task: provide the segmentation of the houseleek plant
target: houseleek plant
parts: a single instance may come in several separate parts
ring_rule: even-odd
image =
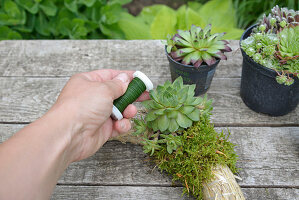
[[[228,41],[222,40],[222,36],[226,33],[219,33],[211,34],[211,26],[210,24],[203,28],[193,25],[192,25],[190,30],[184,31],[179,29],[176,34],[172,37],[168,35],[167,44],[167,51],[174,60],[186,65],[192,65],[197,68],[203,64],[212,65],[216,63],[217,59],[222,59],[226,60],[227,59],[223,52],[229,52],[233,50],[228,46]]]
[[[150,91],[151,100],[143,102],[146,110],[140,110],[139,117],[134,120],[134,131],[116,138],[123,142],[131,142],[143,145],[144,152],[149,154],[158,167],[172,175],[174,181],[179,179],[184,186],[184,193],[190,194],[196,197],[196,199],[203,199],[207,200],[216,197],[222,200],[229,198],[243,200],[244,198],[240,188],[236,182],[232,172],[236,172],[236,162],[237,156],[234,150],[234,144],[228,141],[228,136],[222,132],[216,132],[213,125],[210,121],[210,117],[212,108],[212,101],[206,98],[194,97],[194,91],[195,85],[183,85],[183,79],[180,77],[172,83],[168,81],[164,84],[159,86],[154,90]]]
[[[286,85],[292,85],[294,82],[294,78],[299,78],[299,12],[285,8],[280,8],[277,6],[272,9],[272,11],[267,18],[265,15],[249,37],[241,42],[241,47],[245,52],[249,56],[256,62],[277,72],[277,76],[276,79],[278,83]]]

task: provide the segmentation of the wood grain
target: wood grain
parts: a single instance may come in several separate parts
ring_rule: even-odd
[[[298,168],[299,164],[298,154],[299,150],[299,127],[230,127],[231,135],[231,141],[237,145],[236,150],[239,156],[238,167],[241,168],[239,176],[244,180],[238,182],[241,186],[250,187],[260,186],[269,187],[277,186],[282,187],[299,187],[299,182],[298,178],[299,172]],[[172,186],[171,177],[166,174],[159,171],[153,163],[149,162],[149,157],[142,152],[142,147],[137,145],[129,144],[122,144],[116,141],[112,141],[106,143],[95,155],[82,161],[71,164],[58,182],[62,184],[86,184],[109,185],[143,185]],[[2,142],[18,130],[24,126],[22,125],[5,124],[7,125],[0,125],[0,142]],[[226,128],[216,127],[218,131],[222,130],[226,131]]]
[[[67,82],[68,78],[63,78],[17,77],[0,77],[0,122],[8,122],[12,123],[29,122],[33,121],[43,115],[51,106],[55,102],[56,98],[66,82]],[[299,125],[299,107],[294,111],[287,115],[280,117],[272,117],[254,112],[245,105],[239,95],[240,79],[238,78],[214,78],[210,89],[208,92],[208,97],[214,100],[213,106],[214,106],[212,121],[218,126],[257,126],[262,125],[266,126],[295,125]],[[156,76],[151,79],[155,85],[163,83],[171,78]]]
[[[62,200],[66,199],[81,200],[81,199],[88,200],[96,200],[100,199],[115,200],[123,199],[122,200],[168,200],[194,200],[195,198],[185,196],[181,197],[182,191],[182,187],[153,187],[111,186],[60,186],[60,185],[55,188],[55,191],[51,199],[54,200]],[[291,188],[241,188],[247,200],[298,200],[299,193],[299,189]]]
[[[0,76],[70,76],[76,73],[93,70],[107,68],[122,70],[139,70],[145,73],[149,76],[153,76],[158,75],[165,76],[169,75],[168,61],[165,54],[164,47],[160,40],[132,40],[128,41],[120,40],[86,40],[82,41],[78,40],[38,40],[32,41],[28,40],[26,41],[0,41]],[[220,61],[215,77],[240,77],[242,58],[239,49],[239,41],[231,41],[231,46],[234,51],[230,53],[227,53],[228,61]]]
[[[111,40],[38,40],[28,41],[0,41],[0,143],[6,140],[14,133],[23,127],[25,123],[31,122],[43,115],[51,106],[70,76],[76,73],[107,68],[123,70],[140,70],[147,74],[153,81],[155,85],[161,84],[166,80],[170,80],[168,64],[162,43],[157,40],[137,40],[133,41]],[[220,62],[208,94],[209,98],[214,99],[214,107],[212,121],[218,126],[217,131],[230,126],[231,134],[231,141],[237,144],[236,151],[239,156],[238,167],[241,168],[239,175],[243,180],[239,182],[247,199],[297,200],[299,195],[299,107],[291,113],[281,117],[271,117],[251,111],[241,100],[239,93],[242,58],[239,48],[239,41],[230,41],[233,52],[227,54],[229,60]],[[147,155],[143,153],[141,146],[110,141],[93,156],[85,160],[71,164],[60,179],[51,199],[187,199],[194,199],[181,196],[182,187],[180,183],[172,183],[170,176],[158,170]]]

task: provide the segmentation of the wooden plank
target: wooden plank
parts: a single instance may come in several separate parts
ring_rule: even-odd
[[[163,44],[158,40],[132,40],[128,41],[120,40],[86,40],[82,41],[76,40],[38,40],[32,41],[28,40],[26,41],[0,41],[0,76],[70,76],[78,72],[89,71],[97,69],[109,68],[122,70],[127,69],[144,71],[148,76],[156,75],[169,76],[168,61],[166,57]],[[242,60],[240,51],[238,50],[239,46],[239,41],[231,41],[231,46],[235,51],[232,53],[227,53],[228,61],[220,61],[215,77],[240,77],[241,71],[241,64]]]
[[[238,167],[241,168],[239,176],[244,180],[238,182],[241,186],[250,187],[260,186],[267,187],[299,187],[299,168],[298,150],[299,142],[299,127],[231,127],[231,141],[237,145],[236,150],[239,156]],[[159,171],[153,163],[149,162],[149,157],[142,152],[142,147],[137,145],[127,144],[122,144],[116,141],[112,141],[106,143],[95,155],[82,161],[71,164],[58,182],[62,184],[87,184],[110,185],[143,185],[172,186],[171,177],[166,174]],[[24,125],[2,124],[0,127],[0,142],[2,142],[18,130]],[[216,127],[218,131],[227,128]]]
[[[45,78],[15,77],[0,77],[0,122],[30,122],[38,118],[49,109],[54,102],[59,93],[68,79],[69,78]],[[284,125],[299,125],[299,106],[296,110],[289,114],[281,117],[272,117],[265,115],[256,113],[248,108],[239,97],[240,78],[214,78],[210,89],[208,92],[208,97],[214,99],[214,107],[212,119],[217,126],[246,126],[273,125],[277,126]],[[155,85],[164,83],[165,81],[170,79],[170,77],[153,76],[151,78]]]
[[[54,200],[65,199],[80,200],[84,199],[85,200],[96,200],[100,199],[115,200],[158,200],[177,200],[186,199],[190,200],[195,198],[189,197],[191,198],[185,197],[187,196],[182,197],[182,187],[148,187],[114,186],[57,186],[51,199]]]
[[[157,200],[155,199],[164,200],[183,200],[181,199],[187,200],[196,199],[192,197],[181,196],[182,192],[182,187],[153,187],[119,186],[62,186],[60,185],[56,187],[51,199],[54,200],[62,200],[66,199],[81,200],[81,199],[88,200],[102,199],[117,200],[121,199],[124,200],[135,200],[139,199],[146,200]],[[299,189],[291,188],[242,188],[246,199],[251,200],[298,200],[299,193]]]

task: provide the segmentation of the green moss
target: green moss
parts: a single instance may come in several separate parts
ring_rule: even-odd
[[[223,132],[217,133],[215,130],[208,117],[201,117],[200,122],[194,122],[193,126],[184,131],[182,135],[177,135],[176,137],[180,138],[182,145],[175,150],[172,154],[168,153],[166,144],[161,145],[161,148],[152,155],[160,170],[164,170],[173,176],[173,181],[180,180],[185,187],[184,189],[184,193],[190,193],[198,199],[202,199],[203,182],[211,180],[212,176],[211,169],[218,164],[227,164],[233,173],[237,173],[236,164],[237,156],[234,150],[235,145],[228,141],[229,134],[225,135]]]

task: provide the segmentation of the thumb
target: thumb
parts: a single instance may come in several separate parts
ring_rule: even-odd
[[[108,88],[111,94],[113,99],[116,99],[125,93],[126,90],[130,81],[129,75],[125,73],[121,73],[119,74],[111,80],[104,82],[104,83]]]

